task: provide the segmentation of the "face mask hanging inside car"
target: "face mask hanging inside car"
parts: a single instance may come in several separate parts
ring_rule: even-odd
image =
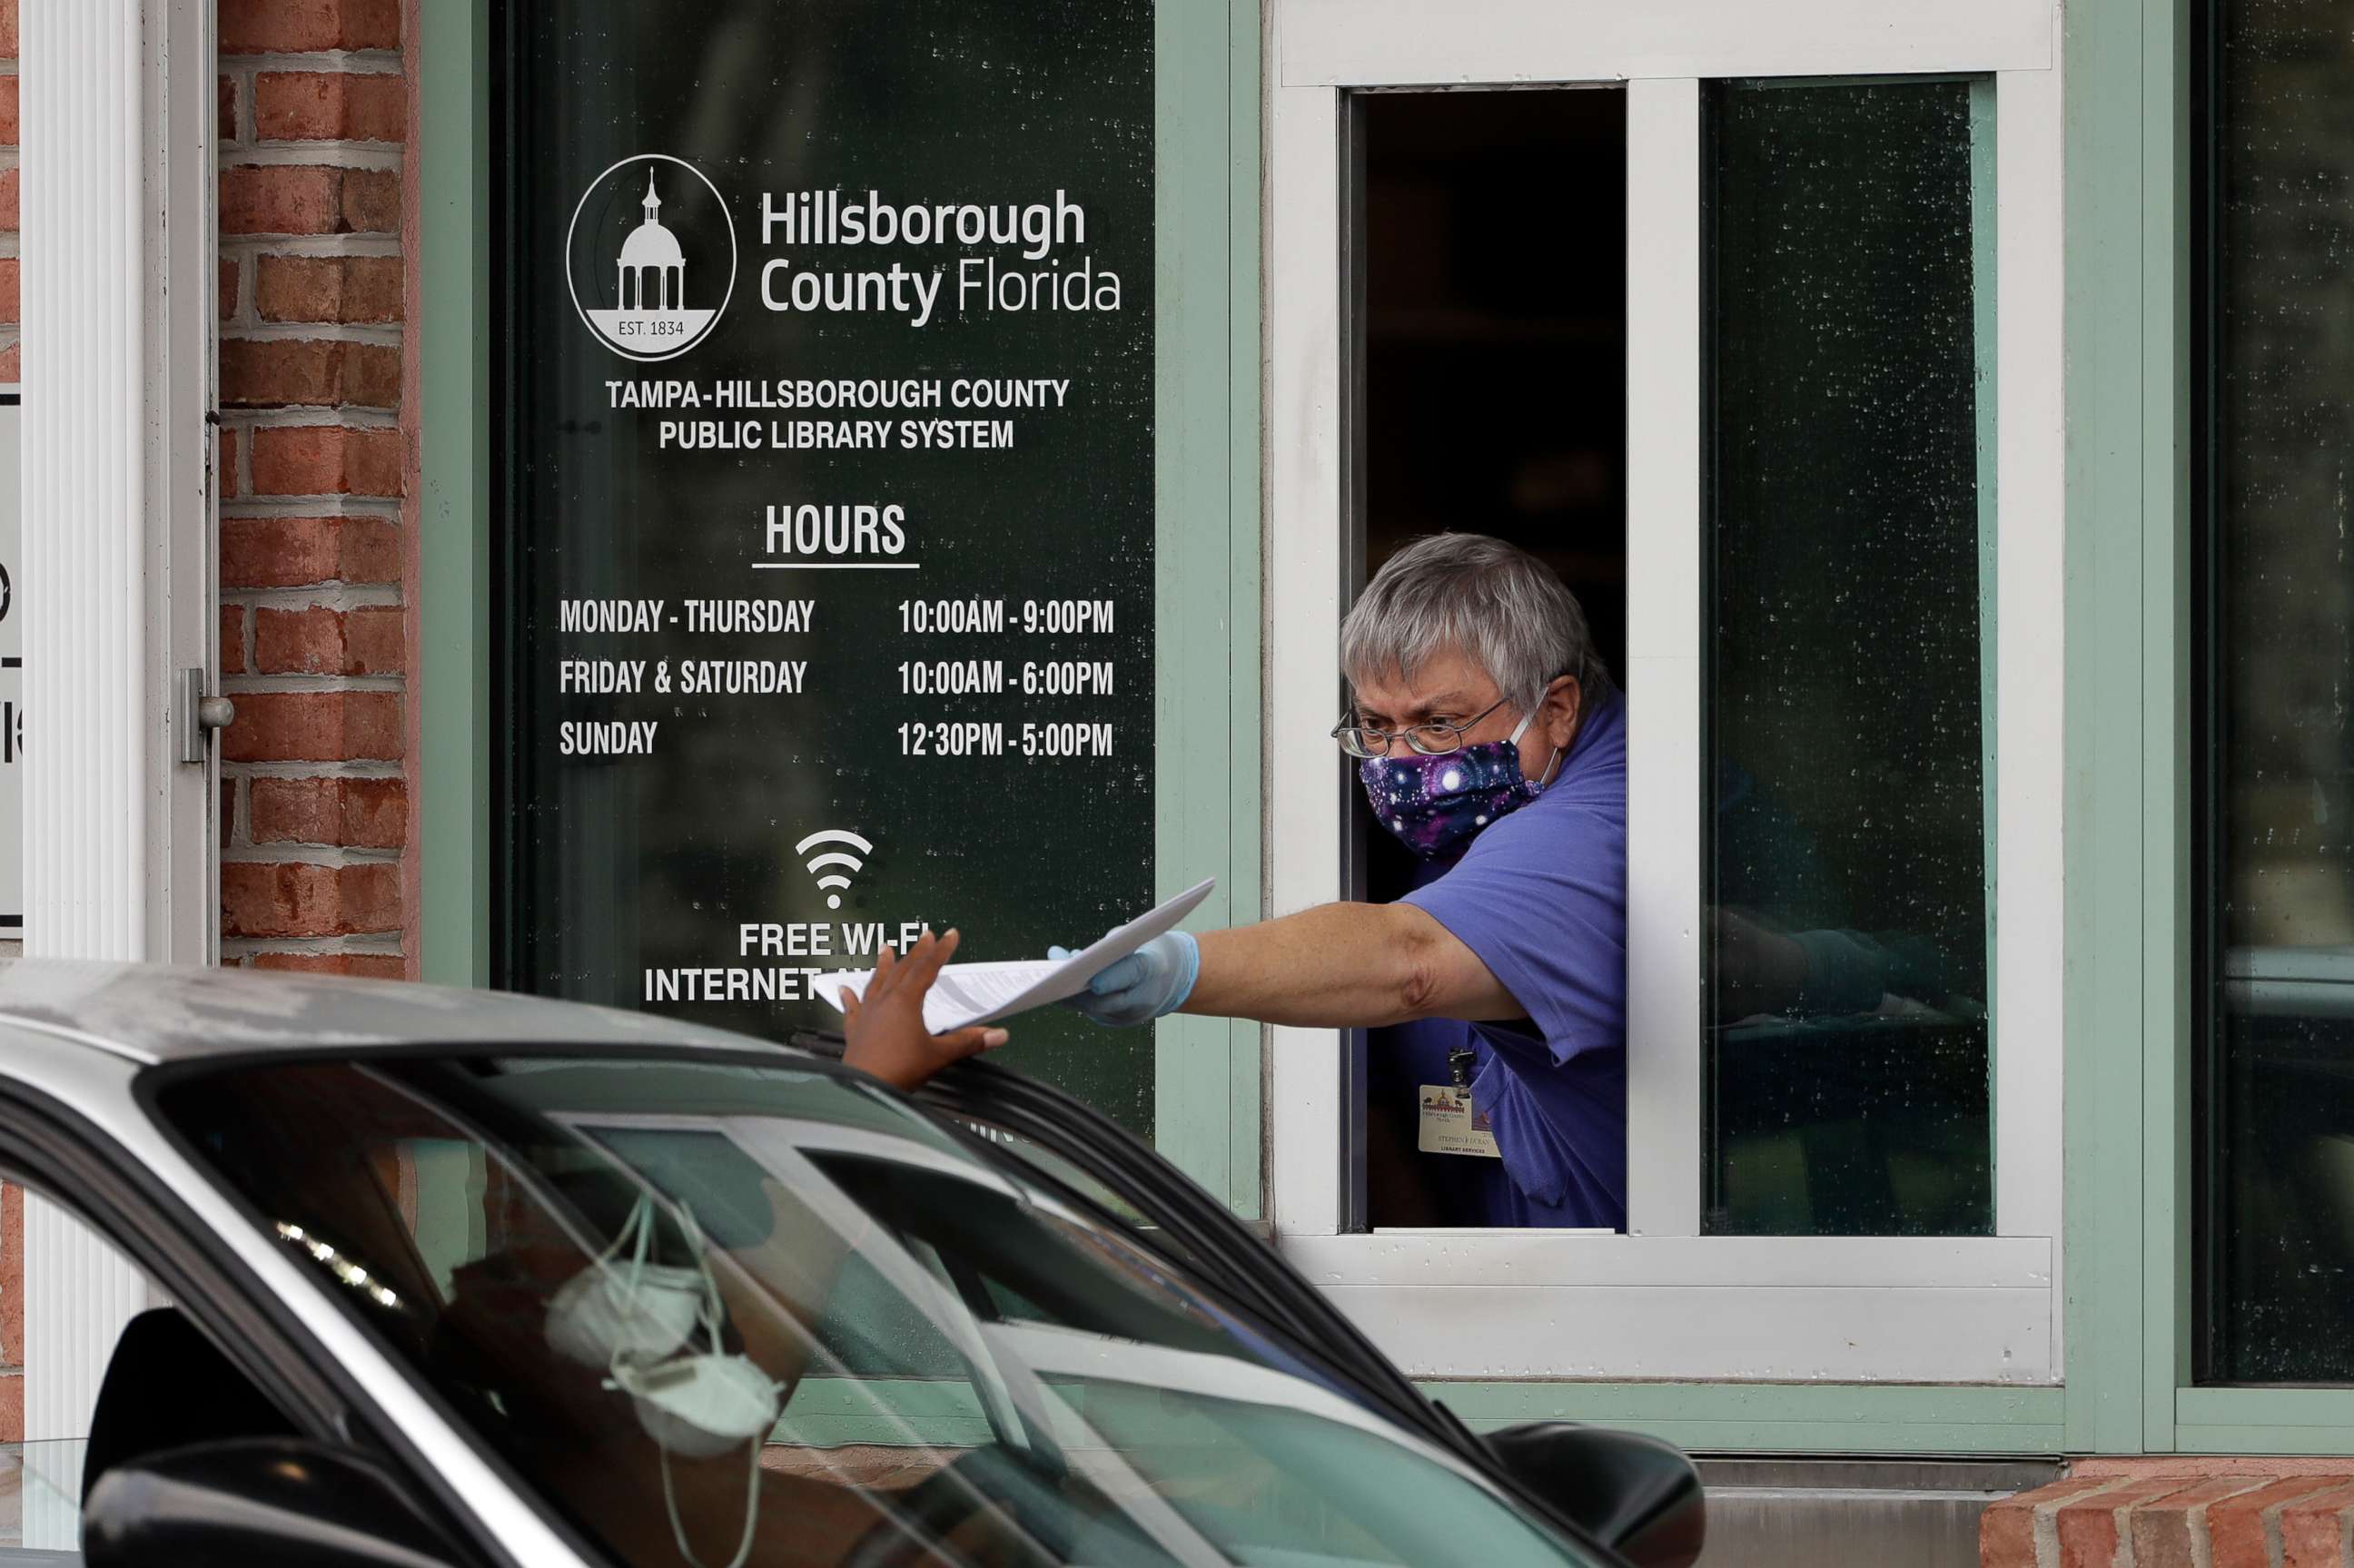
[[[740,1568],[749,1552],[758,1519],[760,1447],[780,1414],[779,1386],[748,1357],[725,1351],[721,1335],[724,1309],[697,1224],[684,1209],[673,1216],[695,1259],[694,1266],[663,1266],[651,1260],[657,1218],[655,1200],[642,1193],[610,1246],[557,1292],[550,1303],[546,1333],[550,1347],[575,1362],[606,1371],[608,1385],[630,1395],[639,1424],[660,1447],[663,1496],[674,1538],[686,1563],[701,1568],[679,1515],[670,1472],[671,1456],[707,1459],[742,1443],[748,1449],[746,1512],[737,1549],[724,1568]],[[695,1349],[698,1331],[707,1349]],[[627,1248],[628,1263],[614,1261]]]

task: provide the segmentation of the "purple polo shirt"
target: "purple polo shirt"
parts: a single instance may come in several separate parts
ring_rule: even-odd
[[[1447,1051],[1467,1042],[1476,1054],[1471,1095],[1493,1128],[1502,1159],[1413,1153],[1456,1223],[1499,1226],[1624,1228],[1626,1181],[1626,736],[1624,699],[1615,694],[1588,714],[1556,778],[1539,797],[1481,832],[1456,861],[1426,863],[1424,883],[1402,900],[1426,910],[1475,953],[1529,1015],[1511,1023],[1429,1019],[1372,1032],[1373,1092],[1397,1097],[1394,1108],[1413,1128],[1416,1084],[1448,1082]]]

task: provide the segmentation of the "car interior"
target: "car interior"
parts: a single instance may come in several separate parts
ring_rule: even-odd
[[[187,1083],[184,1123],[284,1240],[497,1455],[586,1552],[635,1563],[898,1566],[947,1546],[978,1563],[1165,1562],[1137,1521],[1174,1504],[1196,1530],[1299,1562],[1452,1562],[1460,1540],[1421,1539],[1423,1513],[1382,1528],[1324,1506],[1338,1466],[1357,1478],[1408,1469],[1373,1497],[1468,1485],[1411,1458],[1307,1364],[1130,1245],[1131,1214],[1103,1231],[914,1139],[903,1116],[821,1079],[796,1089],[838,1119],[801,1121],[765,1097],[737,1108],[726,1070],[663,1067],[712,1115],[752,1107],[775,1113],[818,1192],[835,1192],[868,1240],[816,1261],[798,1196],[706,1117],[599,1109],[547,1120],[481,1089],[491,1065],[379,1067],[313,1061]],[[113,1343],[79,1437],[15,1446],[21,1514],[9,1530],[6,1447],[0,1447],[0,1568],[135,1568],[291,1561],[452,1565],[472,1561],[429,1495],[352,1443],[311,1439],[204,1325],[149,1281]],[[713,1357],[756,1362],[783,1397],[742,1435],[713,1448],[667,1436],[621,1383],[622,1353],[584,1369],[565,1347],[562,1303],[629,1266],[608,1266],[631,1232],[624,1212],[647,1180],[673,1195],[668,1221],[645,1225],[642,1264],[706,1287]],[[1615,1541],[1687,1519],[1688,1465],[1637,1464],[1671,1489],[1611,1484],[1596,1514],[1639,1506]],[[1591,1481],[1607,1467],[1556,1433],[1533,1433],[1526,1467]],[[1500,1563],[1562,1561],[1507,1512],[1481,1506]],[[1081,1426],[1008,1397],[1008,1368],[1053,1388]],[[573,1104],[558,1062],[508,1086]],[[991,1356],[962,1323],[987,1326],[1014,1360]]]
[[[105,1478],[190,1447],[246,1440],[299,1442],[299,1427],[180,1306],[169,1302],[150,1277],[143,1295],[150,1304],[116,1326],[96,1320],[82,1326],[85,1332],[114,1334],[95,1396],[80,1421],[69,1416],[33,1440],[0,1445],[0,1563],[61,1568],[82,1562],[83,1507]],[[136,1269],[111,1244],[92,1233],[89,1244],[119,1272]],[[0,1171],[0,1180],[16,1187],[12,1172]]]
[[[85,1503],[98,1480],[118,1466],[195,1444],[234,1438],[295,1437],[296,1428],[235,1364],[174,1305],[151,1308],[126,1323],[108,1362],[90,1423],[82,1467],[80,1500]]]

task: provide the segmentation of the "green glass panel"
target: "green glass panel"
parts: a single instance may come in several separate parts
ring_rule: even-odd
[[[1983,657],[1993,457],[1985,95],[1971,80],[1725,83],[1711,90],[1707,161],[1707,730],[1709,756],[1705,1228],[1717,1234],[1978,1234],[1992,1230],[1987,709]]]
[[[2203,1265],[2198,1366],[2203,1382],[2297,1383],[2354,1381],[2354,571],[2348,556],[2349,470],[2354,467],[2354,302],[2345,271],[2354,233],[2354,35],[2338,5],[2278,0],[2209,7],[2203,305],[2198,494],[2204,513],[2205,712],[2201,949],[2206,1052],[2200,1085],[2205,1185],[2196,1224]]]
[[[959,926],[969,960],[1032,958],[1086,940],[1150,906],[1155,889],[1156,16],[1151,0],[1121,0],[1052,16],[1025,0],[578,2],[500,7],[493,26],[493,680],[499,984],[602,1002],[649,1007],[769,1035],[836,1022],[794,971],[864,967],[848,932]],[[1147,1136],[1155,1125],[1153,1042],[1051,1010],[1019,1020],[1008,1060],[1074,1090]],[[746,938],[746,926],[825,928],[832,951]],[[660,603],[646,630],[605,606]],[[765,623],[733,610],[782,605]],[[803,847],[825,830],[859,839]]]

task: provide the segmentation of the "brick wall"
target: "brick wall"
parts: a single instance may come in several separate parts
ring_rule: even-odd
[[[2081,1461],[2068,1478],[1991,1505],[1980,1518],[1981,1568],[2342,1568],[2354,1559],[2354,1480],[2345,1459],[2169,1457]]]
[[[222,669],[239,716],[223,741],[222,906],[225,962],[394,977],[412,973],[402,861],[408,840],[407,565],[411,556],[402,513],[408,440],[401,426],[404,387],[403,158],[410,111],[400,0],[219,0]]]

